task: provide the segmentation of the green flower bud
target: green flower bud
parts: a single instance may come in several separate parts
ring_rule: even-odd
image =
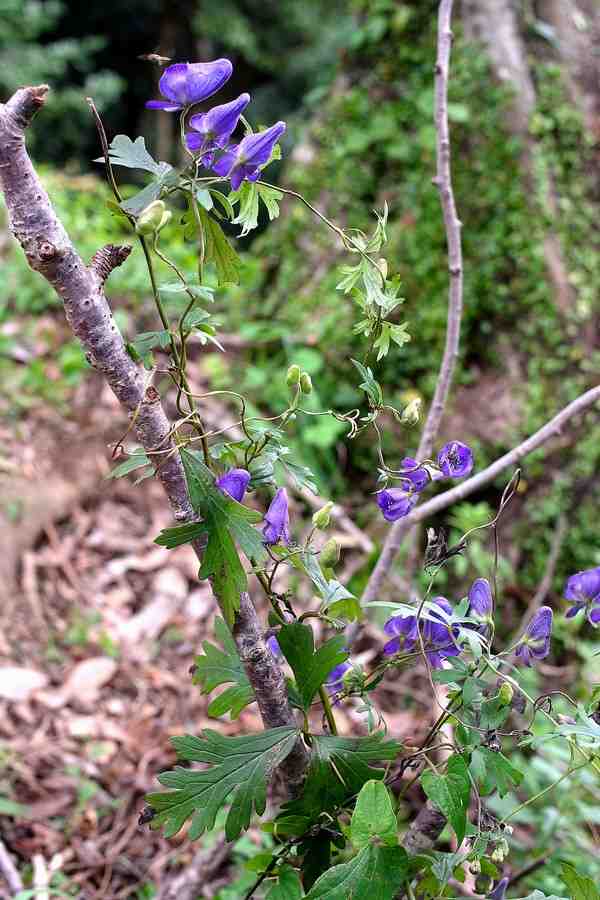
[[[289,366],[286,377],[286,381],[288,386],[292,387],[296,386],[300,383],[301,373],[301,369],[297,364],[293,364]]]
[[[503,682],[499,690],[499,699],[503,706],[508,706],[512,701],[514,694],[514,690],[512,685],[507,682]]]
[[[401,423],[409,425],[415,425],[419,422],[422,403],[421,398],[414,398],[407,405],[402,412],[401,417]]]
[[[479,859],[474,859],[469,865],[469,870],[471,874],[476,875],[481,874],[481,863]]]
[[[340,557],[340,548],[337,542],[333,537],[326,542],[320,553],[319,558],[321,566],[325,568],[334,568],[338,562]]]
[[[333,507],[333,503],[329,500],[323,507],[313,514],[312,519],[313,525],[317,528],[323,530],[329,526],[331,517],[331,511]]]
[[[166,209],[165,203],[161,200],[156,200],[149,204],[141,213],[136,222],[136,232],[141,235],[151,235],[160,231],[167,223],[171,219],[172,213]]]
[[[302,372],[300,379],[300,384],[301,392],[308,395],[312,392],[312,381],[310,375],[306,372]]]

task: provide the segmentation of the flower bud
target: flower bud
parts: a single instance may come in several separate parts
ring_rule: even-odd
[[[303,393],[309,395],[312,391],[312,381],[310,375],[306,372],[302,372],[300,379],[300,388]]]
[[[387,279],[388,271],[388,264],[386,258],[379,258],[377,261],[377,265],[384,279]]]
[[[479,859],[476,859],[469,863],[469,870],[472,875],[477,875],[481,873],[481,863]]]
[[[415,398],[409,402],[402,412],[400,419],[403,424],[411,425],[415,425],[419,422],[422,403],[421,398]]]
[[[136,222],[136,233],[143,235],[151,235],[160,231],[167,223],[170,220],[172,213],[166,209],[165,203],[161,200],[156,200],[149,204],[141,213]]]
[[[327,568],[334,568],[338,562],[340,557],[340,548],[337,542],[334,538],[332,538],[326,542],[319,555],[319,561],[322,567]]]
[[[323,530],[329,526],[331,517],[331,511],[333,507],[333,503],[329,500],[323,507],[313,514],[312,519],[313,525],[317,528]]]
[[[301,373],[301,369],[297,364],[293,364],[289,366],[286,377],[286,381],[288,386],[292,387],[296,386],[300,383]]]
[[[514,690],[512,685],[508,682],[503,682],[499,690],[498,698],[504,707],[510,705],[514,695]]]

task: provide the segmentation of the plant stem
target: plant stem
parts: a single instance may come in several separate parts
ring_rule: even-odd
[[[323,707],[324,712],[330,731],[332,735],[337,735],[338,733],[337,727],[333,713],[332,706],[326,689],[322,684],[319,690],[319,694]]]

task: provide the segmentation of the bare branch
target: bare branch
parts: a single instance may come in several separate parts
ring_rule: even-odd
[[[182,522],[194,519],[182,465],[177,449],[170,436],[171,426],[164,411],[158,391],[148,380],[148,376],[129,355],[104,293],[103,284],[110,271],[128,256],[126,248],[109,246],[98,252],[88,268],[80,258],[55,212],[28,155],[25,144],[25,130],[45,100],[49,88],[44,85],[18,90],[6,105],[0,105],[0,185],[4,193],[12,232],[23,248],[30,266],[46,278],[61,297],[69,325],[85,350],[87,359],[104,377],[122,406],[127,410],[137,439],[150,457],[162,450],[156,473],[164,488],[176,520]],[[280,669],[265,643],[255,609],[246,594],[241,597],[242,609],[236,628],[236,639],[266,727],[295,724],[295,718],[289,703],[284,679]],[[299,741],[297,749],[281,766],[290,785],[298,783],[304,770],[307,754]],[[201,558],[203,546],[196,541],[194,551]]]
[[[8,887],[12,894],[16,894],[23,889],[23,883],[20,875],[2,840],[0,840],[0,871]]]
[[[416,457],[420,461],[430,456],[446,405],[459,351],[460,333],[463,303],[463,269],[461,235],[461,224],[457,214],[451,178],[451,154],[448,115],[448,86],[450,58],[453,37],[451,27],[453,0],[441,0],[438,13],[437,58],[435,68],[435,117],[437,160],[437,173],[433,181],[439,189],[448,249],[449,294],[445,348],[431,405],[423,429]],[[407,531],[404,519],[391,525],[382,552],[363,593],[363,603],[371,602],[377,596],[388,571]]]

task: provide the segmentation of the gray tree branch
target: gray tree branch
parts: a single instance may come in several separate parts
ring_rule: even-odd
[[[104,282],[114,267],[122,263],[129,250],[110,245],[97,252],[89,267],[84,264],[57,217],[26,150],[25,132],[37,111],[44,105],[49,88],[43,85],[19,89],[6,104],[0,106],[0,186],[4,194],[12,232],[23,248],[30,266],[48,280],[62,300],[68,322],[84,349],[88,360],[104,377],[120,403],[128,412],[134,434],[148,455],[161,451],[156,473],[164,488],[175,518],[179,523],[194,519],[181,460],[171,437],[171,425],[164,411],[158,391],[148,380],[148,374],[136,364],[127,352],[122,336],[114,320],[103,288]],[[248,595],[241,596],[241,608],[233,631],[266,728],[296,723],[287,695],[283,673],[266,645],[256,612]],[[282,765],[282,771],[291,789],[301,781],[307,757],[304,747],[299,741],[297,748]],[[201,558],[202,544],[196,543],[193,550]]]

